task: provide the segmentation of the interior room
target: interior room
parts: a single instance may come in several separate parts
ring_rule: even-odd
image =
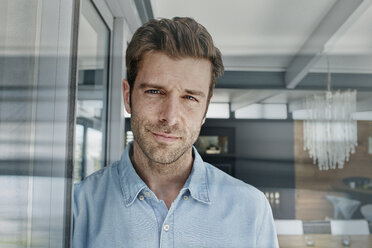
[[[225,74],[218,80],[204,126],[195,145],[204,159],[233,176],[260,189],[268,198],[277,224],[280,246],[285,247],[328,246],[350,242],[352,247],[367,247],[372,238],[355,236],[372,231],[370,211],[372,207],[372,85],[371,81],[372,49],[372,33],[367,30],[372,17],[372,7],[365,2],[329,1],[245,1],[226,2],[196,1],[182,2],[162,0],[153,5],[158,17],[193,16],[210,30],[223,55]],[[314,113],[307,103],[319,95],[318,102],[329,93],[357,92],[352,104],[344,99],[340,111],[355,103],[350,119],[355,130],[354,138],[343,136],[340,132],[348,132],[348,124],[326,138],[325,134],[342,122],[343,118],[334,115],[325,120],[318,116],[327,106],[326,100],[318,106],[319,113]],[[326,145],[318,149],[327,149],[326,160],[331,158],[333,149],[346,146],[351,138],[355,144],[345,150],[337,165],[323,167],[318,163],[324,159],[313,152],[309,146],[305,147],[305,142],[313,142],[314,146]],[[363,221],[352,231],[345,229],[344,238],[335,235],[332,226],[336,219],[351,225],[356,221]],[[304,135],[309,128],[308,122],[318,126],[311,136],[319,135],[308,141]],[[129,117],[126,118],[125,129],[131,140]],[[335,104],[332,111],[337,112]],[[324,132],[318,129],[327,128]]]
[[[135,30],[151,18],[182,16],[192,17],[206,27],[222,54],[225,72],[218,80],[199,137],[194,145],[204,160],[230,175],[259,189],[266,197],[272,210],[280,247],[372,247],[372,28],[372,2],[368,0],[325,0],[319,1],[297,0],[235,0],[227,1],[205,0],[35,0],[0,1],[0,198],[0,247],[71,247],[73,190],[74,184],[119,159],[127,144],[133,140],[129,114],[124,110],[121,83],[125,76],[125,50]]]

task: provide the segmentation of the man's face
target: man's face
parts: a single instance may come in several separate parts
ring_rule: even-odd
[[[129,86],[126,80],[123,81],[124,97],[127,111],[131,114],[131,126],[134,136],[135,144],[135,149],[139,147],[146,156],[152,161],[157,163],[168,164],[177,161],[180,157],[188,152],[191,154],[191,147],[196,140],[199,134],[201,126],[204,123],[208,100],[209,87],[211,79],[211,63],[206,59],[184,58],[175,60],[162,53],[157,52],[153,52],[144,56],[143,60],[140,65],[136,79],[133,87],[131,101],[131,108],[129,102]]]

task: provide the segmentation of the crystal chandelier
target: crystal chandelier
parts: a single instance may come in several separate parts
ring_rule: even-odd
[[[305,100],[305,106],[308,112],[310,118],[303,121],[304,135],[304,149],[309,151],[310,158],[312,158],[315,165],[317,160],[320,171],[321,170],[336,169],[338,164],[338,168],[343,168],[344,162],[349,160],[350,153],[354,153],[357,145],[357,121],[352,119],[352,115],[356,112],[356,90],[342,92],[338,91],[334,92],[328,91],[323,95],[316,95],[309,97]]]
[[[326,170],[330,169],[343,168],[345,161],[349,161],[350,153],[354,153],[357,145],[357,121],[353,119],[352,115],[356,112],[356,90],[338,91],[332,92],[330,89],[331,78],[328,65],[328,89],[325,94],[307,97],[304,103],[309,118],[303,121],[304,139],[304,149],[309,151],[309,154],[315,165],[317,161],[320,170]]]

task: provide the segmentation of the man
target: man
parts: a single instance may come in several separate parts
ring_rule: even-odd
[[[136,31],[127,49],[126,59],[128,79],[123,81],[123,95],[126,109],[131,115],[131,126],[134,136],[134,142],[127,147],[121,160],[93,174],[74,187],[74,216],[73,247],[250,247],[278,247],[271,210],[265,196],[258,190],[228,175],[209,164],[203,162],[193,145],[198,136],[205,117],[217,78],[224,72],[220,52],[214,45],[211,37],[205,28],[190,18],[174,18],[172,19],[151,20]]]

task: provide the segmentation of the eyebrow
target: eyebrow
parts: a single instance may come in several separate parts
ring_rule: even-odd
[[[159,85],[153,84],[143,82],[139,84],[139,88],[141,89],[148,88],[152,88],[163,89],[163,87]]]
[[[139,84],[139,88],[143,89],[145,88],[149,88],[164,89],[164,87],[156,84],[154,84],[142,82],[142,83]],[[206,97],[204,93],[204,92],[196,90],[193,90],[187,89],[185,90],[187,94],[194,95],[202,97]]]
[[[200,96],[201,97],[205,97],[205,96],[204,92],[195,90],[191,90],[187,89],[185,90],[188,94]]]

